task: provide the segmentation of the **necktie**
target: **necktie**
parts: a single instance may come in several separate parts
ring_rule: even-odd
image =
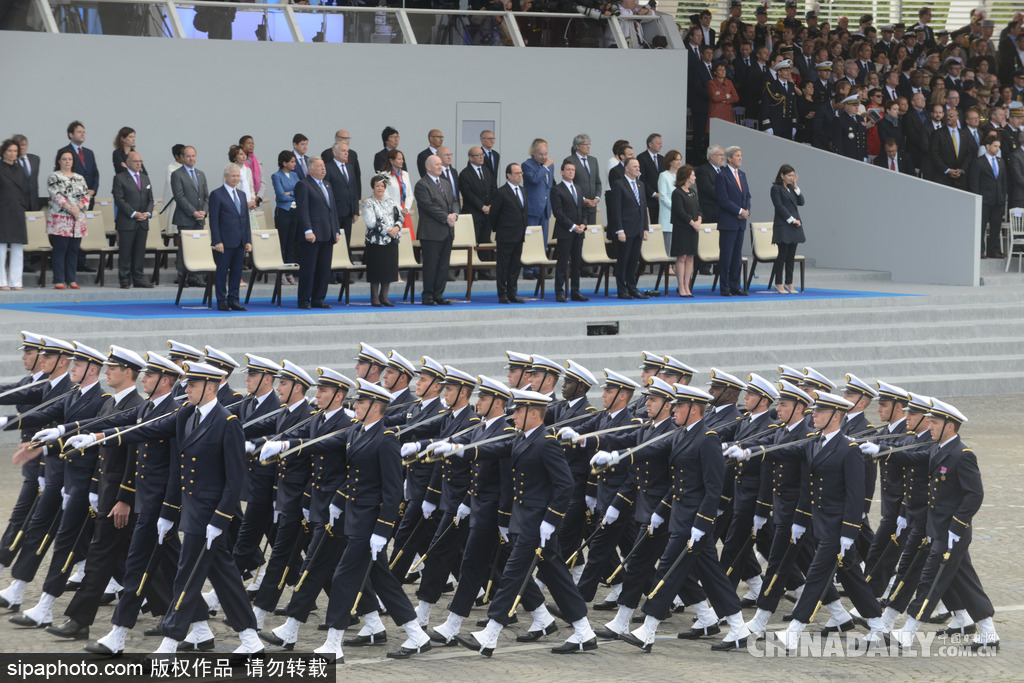
[[[141,178],[139,174],[138,173],[134,173],[135,179],[139,190],[141,190],[142,189],[141,184]]]
[[[440,181],[440,177],[439,177],[435,180],[437,187],[442,194],[445,194],[444,189],[441,182]]]
[[[980,141],[978,135],[978,133],[976,129],[972,129],[972,135],[974,138],[976,143],[980,145]]]
[[[318,181],[318,184],[322,192],[327,203],[330,204],[330,197],[325,186],[322,181]]]
[[[890,170],[895,171],[896,171],[895,158],[890,158]]]
[[[349,177],[347,171],[347,164],[343,163],[342,162],[341,167],[342,174],[346,181],[347,182],[349,181]]]
[[[189,169],[189,174],[191,178],[197,189],[198,189],[198,181],[194,169]]]
[[[152,412],[155,407],[155,405],[151,400],[146,406],[144,410],[142,415],[142,419],[145,420],[148,415]]]
[[[448,169],[444,169],[444,175],[449,184],[452,186],[452,187],[454,191],[454,184],[451,177]]]
[[[30,168],[29,166],[27,157],[21,157],[21,163],[23,167],[26,177],[30,178],[31,174]]]
[[[231,192],[233,201],[236,209],[236,213],[241,213],[241,206],[239,198],[236,190],[232,189]]]
[[[743,187],[738,174],[738,170],[734,169],[733,170],[734,178],[742,194]]]
[[[633,193],[638,204],[640,203],[640,199],[639,195],[638,188],[634,180],[630,180],[630,185],[631,183]]]
[[[585,170],[588,175],[590,174],[588,162],[586,157],[580,157],[583,166]]]
[[[514,186],[514,190],[516,197],[522,207],[523,201],[521,195],[520,196],[520,191],[518,186]]]
[[[85,163],[84,150],[81,146],[77,150],[77,154],[81,164],[84,169]]]
[[[991,160],[994,176],[998,179],[999,175],[997,160],[995,157],[992,157]]]
[[[575,189],[574,185],[570,184],[569,187],[571,193],[573,198],[574,204],[578,204],[578,198]]]
[[[746,67],[750,67],[749,58],[745,58],[744,60],[744,64]]]
[[[955,130],[952,130],[951,133],[953,141],[954,150],[955,156],[959,155],[959,151],[958,137]]]
[[[307,172],[304,156],[297,156],[297,159],[303,173],[306,176]]]
[[[190,433],[198,427],[200,422],[201,414],[200,410],[197,408],[194,412],[193,418],[190,420],[188,432]]]
[[[479,180],[483,180],[482,171],[482,169],[478,167],[476,169],[478,176]]]
[[[486,154],[486,162],[488,167],[494,172],[494,167],[492,162],[490,150]]]

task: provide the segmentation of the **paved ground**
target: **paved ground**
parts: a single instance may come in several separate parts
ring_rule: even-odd
[[[950,656],[940,641],[933,642],[929,658],[887,657],[767,658],[748,653],[711,653],[710,643],[677,641],[674,634],[690,625],[691,615],[677,615],[663,625],[653,652],[646,655],[623,643],[602,643],[596,652],[570,656],[551,655],[546,649],[570,632],[565,624],[559,635],[548,636],[550,643],[525,645],[514,643],[515,625],[502,635],[497,652],[490,661],[463,648],[439,649],[403,662],[384,659],[386,649],[395,649],[404,638],[401,631],[388,621],[390,642],[382,647],[346,649],[346,663],[340,675],[362,675],[389,680],[460,680],[511,677],[535,680],[624,680],[641,675],[654,679],[677,678],[684,671],[742,680],[772,680],[860,678],[1020,680],[1024,657],[1024,546],[1024,463],[1019,456],[1019,445],[1024,438],[1024,422],[1009,417],[1006,410],[1020,400],[1015,396],[959,398],[958,405],[971,420],[962,432],[965,440],[978,454],[984,478],[986,498],[976,519],[972,556],[984,584],[997,609],[995,618],[1003,649],[993,657]],[[22,629],[0,619],[0,653],[80,652],[81,642],[65,642],[39,631]],[[0,466],[0,514],[6,514],[21,482],[18,470],[9,464]],[[322,618],[327,599],[320,597],[320,608],[300,634],[299,649],[307,651],[320,644],[324,634],[313,627]],[[142,638],[142,630],[155,624],[153,616],[143,616],[129,642],[129,650],[147,652],[157,647],[157,638]],[[217,620],[212,621],[220,652],[228,653],[238,642],[228,627]],[[112,607],[101,608],[93,638],[105,634]],[[37,582],[26,592],[26,605],[34,604],[40,591]],[[603,622],[605,613],[590,612],[595,626]],[[66,596],[57,602],[56,619],[69,600]],[[284,618],[268,616],[267,625],[277,626]],[[445,614],[435,607],[433,622],[439,623]],[[0,575],[0,585],[7,586],[9,574]],[[474,610],[473,620],[483,613],[483,608]],[[5,454],[11,451],[9,443],[0,448]]]

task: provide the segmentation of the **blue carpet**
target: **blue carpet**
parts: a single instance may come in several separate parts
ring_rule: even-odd
[[[253,298],[249,303],[247,312],[228,313],[200,306],[201,297],[182,301],[180,306],[174,306],[173,299],[132,301],[50,302],[0,305],[0,309],[39,313],[58,314],[114,319],[228,318],[235,316],[293,315],[298,314],[320,315],[366,313],[385,313],[396,314],[414,309],[413,305],[394,299],[395,308],[372,308],[368,296],[352,296],[349,307],[331,300],[332,309],[298,311],[294,298],[287,299],[282,307],[271,305],[269,298]],[[548,293],[543,301],[529,297],[533,290],[519,293],[528,303],[520,305],[500,305],[496,293],[477,293],[469,303],[460,298],[452,298],[452,307],[434,307],[440,314],[447,310],[496,310],[512,312],[523,309],[558,306],[577,308],[581,307],[686,305],[696,303],[716,303],[724,305],[762,301],[795,301],[912,296],[906,294],[844,290],[810,289],[799,295],[780,295],[755,288],[748,297],[723,298],[708,287],[696,288],[692,299],[680,299],[673,290],[668,297],[662,296],[645,300],[619,300],[612,289],[609,297],[588,294],[591,298],[589,302],[557,304],[552,293]],[[415,311],[431,310],[416,303]]]

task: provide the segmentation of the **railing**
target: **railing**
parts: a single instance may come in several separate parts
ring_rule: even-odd
[[[344,7],[231,2],[160,0],[33,0],[37,16],[30,21],[37,30],[56,33],[145,36],[192,39],[224,39],[275,42],[371,43],[382,44],[427,44],[534,47],[615,47],[627,49],[684,48],[672,16],[664,13],[642,16],[584,16],[585,8],[578,6],[578,13],[565,13],[412,9],[384,7]]]

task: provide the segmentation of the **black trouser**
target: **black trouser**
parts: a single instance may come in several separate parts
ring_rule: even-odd
[[[568,507],[556,533],[559,541],[559,546],[568,557],[578,550],[583,539],[587,518],[587,509],[585,499],[581,498],[570,502]],[[582,564],[582,557],[577,556],[576,566]]]
[[[82,482],[73,485],[70,475],[65,477],[65,485],[70,488],[65,492],[71,496],[64,511],[54,542],[50,563],[43,585],[43,592],[59,597],[63,594],[74,563],[85,559],[90,539],[94,520],[89,513],[88,492],[88,485]],[[66,573],[62,571],[72,551],[74,555]],[[12,571],[13,578],[23,578],[16,574]],[[81,478],[81,472],[76,472],[77,478]],[[66,471],[66,475],[72,470],[69,466]],[[19,566],[16,562],[15,569]]]
[[[216,291],[216,297],[218,304],[233,302],[237,303],[239,299],[239,291],[244,261],[245,248],[243,244],[231,248],[225,247],[223,252],[213,252],[216,265],[215,285]]]
[[[382,550],[372,564],[368,580],[369,586],[364,590],[363,581],[371,564],[371,552],[368,534],[349,537],[333,576],[326,619],[329,628],[345,630],[351,622],[351,612],[357,595],[360,591],[367,592],[371,586],[396,624],[400,625],[416,619],[415,611],[409,599],[403,591],[401,582],[388,568],[386,555]]]
[[[156,529],[157,515],[150,514],[144,522],[142,516],[137,520],[125,562],[124,590],[116,605],[111,621],[112,625],[134,628],[143,599],[147,600],[147,607],[153,615],[166,614],[176,596],[172,596],[171,592],[181,548],[176,526],[164,536],[163,542],[158,546]],[[141,596],[136,594],[155,547],[156,553]]]
[[[332,529],[332,533],[328,535],[324,524],[316,524],[309,547],[311,551],[303,568],[303,572],[308,572],[300,587],[292,593],[286,611],[288,616],[305,624],[321,590],[330,595],[333,575],[346,545],[345,538],[340,532],[342,528]],[[315,557],[311,553],[316,553]]]
[[[298,303],[323,303],[326,296],[331,270],[331,262],[333,250],[333,241],[322,241],[310,242],[303,240],[298,247],[299,278],[297,297]]]
[[[913,599],[915,589],[919,582],[922,570],[930,549],[926,543],[927,538],[924,526],[912,525],[905,532],[907,536],[905,547],[900,557],[896,574],[896,582],[888,599],[887,606],[891,607],[898,612],[903,613],[908,607]],[[922,556],[915,564],[914,559],[920,552]]]
[[[571,577],[563,557],[559,551],[557,537],[553,535],[542,550],[542,558],[537,564],[537,576],[545,585],[566,621],[572,624],[587,615],[586,605]],[[508,625],[509,618],[508,613],[525,579],[539,544],[539,537],[535,534],[516,534],[511,537],[512,548],[497,591],[488,609],[487,616],[504,627]],[[522,606],[531,613],[544,603],[543,596],[531,578],[522,596]]]
[[[297,226],[297,211],[293,209],[283,209],[278,207],[275,208],[274,219],[276,229],[278,230],[283,262],[287,264],[296,262]]]
[[[988,255],[998,253],[1002,253],[1002,247],[1000,243],[1000,234],[1004,212],[1005,212],[1005,205],[982,203],[981,240],[981,250]],[[986,225],[988,229],[986,248]]]
[[[662,622],[669,617],[675,596],[682,591],[692,571],[699,580],[710,603],[721,618],[741,611],[740,601],[720,564],[712,536],[706,536],[693,546],[671,575],[666,573],[687,546],[689,535],[671,533],[652,580],[655,586],[663,579],[664,584],[658,593],[646,600],[642,608],[643,613]]]
[[[496,259],[497,295],[501,298],[511,298],[517,296],[518,286],[518,278],[520,273],[523,242],[497,242]]]
[[[915,596],[909,605],[908,616],[927,622],[935,607],[947,592],[955,596],[952,609],[961,608],[966,610],[975,622],[993,616],[994,609],[971,562],[968,550],[972,536],[972,529],[968,528],[961,533],[961,540],[955,543],[952,549],[948,549],[948,542],[941,536],[933,539],[932,545],[917,584]],[[944,566],[940,576],[939,567]],[[943,559],[948,552],[949,558]]]
[[[566,281],[567,268],[569,272],[570,288],[573,293],[579,292],[582,261],[582,248],[585,233],[574,233],[568,237],[558,237],[557,242],[557,261],[555,273],[555,293],[563,293]]]
[[[12,578],[29,582],[33,579],[49,545],[53,543],[57,528],[57,515],[63,515],[61,508],[62,504],[61,488],[63,481],[63,461],[58,461],[58,468],[51,469],[50,456],[47,456],[46,471],[46,486],[28,524],[26,532],[23,536],[11,569]],[[40,553],[40,547],[43,543],[47,544]]]
[[[65,615],[83,625],[91,625],[95,620],[96,612],[106,588],[118,564],[122,561],[131,541],[135,524],[135,515],[130,513],[128,523],[123,528],[117,529],[112,518],[107,517],[108,510],[97,517],[94,527],[92,541],[88,548],[85,574],[81,584],[65,611]]]
[[[896,516],[883,516],[879,523],[865,561],[865,570],[871,574],[869,583],[876,598],[881,597],[896,569],[897,563],[907,540],[908,534],[905,528],[894,544],[892,537],[896,530]],[[887,551],[889,554],[884,563],[878,564]],[[898,549],[889,550],[891,545],[895,545]]]
[[[643,233],[639,232],[633,236],[625,234],[625,241],[619,241],[617,233],[614,237],[618,246],[617,260],[615,267],[615,274],[617,291],[621,293],[626,292],[631,292],[636,289],[636,276],[643,238]]]
[[[232,550],[233,559],[240,573],[253,570],[264,563],[264,554],[260,547],[263,537],[270,536],[269,531],[273,522],[273,507],[272,498],[261,497],[256,501],[255,496],[247,502],[242,523]]]
[[[819,600],[824,593],[823,605],[837,598],[832,587],[832,574],[841,545],[837,535],[833,541],[818,541],[813,559],[807,573],[804,590],[793,611],[794,619],[805,624],[809,622]],[[842,558],[842,562],[835,574],[845,590],[848,597],[863,618],[868,619],[880,616],[881,610],[860,568],[860,556],[855,547],[851,547]]]
[[[213,540],[211,548],[203,552],[207,542],[205,535],[185,532],[172,589],[172,609],[164,616],[161,626],[164,636],[180,641],[184,639],[192,622],[207,620],[209,612],[201,593],[204,581],[208,579],[217,595],[228,622],[236,632],[256,627],[255,619],[236,566],[227,547],[223,534]],[[184,590],[185,594],[179,608],[174,608]],[[193,572],[192,580],[188,581]]]
[[[484,587],[488,581],[493,580],[491,596],[495,593],[509,555],[510,544],[501,542],[496,526],[485,525],[477,528],[470,528],[465,546],[458,585],[454,595],[448,606],[449,611],[464,618],[468,617],[480,589]],[[496,571],[497,576],[492,576],[492,571]]]
[[[765,581],[756,600],[758,608],[773,612],[778,608],[779,599],[785,590],[797,588],[804,583],[804,576],[800,568],[800,557],[807,554],[807,543],[804,538],[798,541],[783,566],[782,561],[791,544],[791,530],[795,507],[794,502],[794,509],[787,510],[778,516],[774,529],[772,544],[767,560],[764,577]],[[778,507],[778,501],[774,504]]]
[[[52,249],[51,260],[54,284],[76,282],[78,257],[81,238],[76,238],[54,235],[48,235]]]
[[[654,585],[653,579],[657,562],[664,552],[669,540],[670,535],[664,523],[651,536],[643,526],[638,531],[638,535],[642,535],[642,539],[624,569],[620,574],[623,578],[622,589],[617,601],[620,606],[624,606],[634,609],[638,607],[642,596],[648,594]]]
[[[453,239],[450,235],[442,240],[420,240],[421,252],[421,259],[423,266],[423,280],[422,301],[428,301],[442,298],[447,284],[451,250]]]
[[[793,282],[794,262],[797,245],[796,243],[790,243],[782,242],[777,244],[778,250],[778,256],[774,263],[771,278],[776,285],[791,285]],[[783,268],[785,272],[783,281]]]
[[[258,590],[254,603],[258,607],[268,612],[274,612],[283,591],[282,576],[286,579],[288,584],[293,585],[297,582],[299,577],[296,572],[299,563],[292,558],[297,558],[309,541],[301,511],[291,511],[280,514],[277,532],[270,559],[267,563],[263,579]],[[288,576],[284,577],[285,569],[291,565]]]
[[[756,559],[753,545],[746,549],[745,553],[741,558],[740,553],[751,536],[754,513],[753,509],[745,506],[741,509],[734,508],[732,517],[724,539],[720,558],[720,562],[724,570],[733,569],[728,575],[730,581],[735,589],[741,579],[748,580],[761,575],[761,568]],[[757,535],[758,539],[770,543],[771,535],[769,531],[770,524],[766,523],[759,531]]]
[[[630,511],[622,512],[613,524],[601,526],[591,541],[586,565],[578,584],[579,593],[587,603],[594,600],[599,583],[605,580],[618,566],[620,558],[616,550],[619,546],[623,548],[623,556],[628,553],[636,539],[638,528]]]
[[[419,599],[434,605],[439,599],[447,582],[448,576],[459,568],[459,553],[465,544],[469,531],[469,520],[463,520],[461,527],[449,526],[453,524],[454,512],[444,512],[431,541],[432,548],[424,564],[419,588],[416,594]]]
[[[404,579],[409,570],[416,555],[425,551],[437,528],[440,514],[436,512],[428,519],[423,518],[421,509],[422,499],[418,501],[410,500],[394,538],[392,561],[394,565],[391,571],[400,581]],[[398,551],[402,551],[402,557],[397,557]]]
[[[733,230],[719,231],[720,258],[719,263],[719,283],[720,291],[736,293],[743,290],[742,273],[742,261],[743,239],[746,231],[744,222],[744,227]]]
[[[120,284],[132,283],[137,284],[143,282],[143,269],[148,231],[148,228],[138,225],[131,228],[117,230],[118,248],[118,276]]]
[[[0,566],[9,567],[16,557],[17,548],[11,551],[10,547],[23,527],[27,527],[26,521],[30,510],[37,497],[42,495],[38,490],[38,477],[24,478],[15,503],[11,511],[8,525],[3,535],[0,539]],[[23,534],[19,542],[19,548],[26,540],[27,534]]]

